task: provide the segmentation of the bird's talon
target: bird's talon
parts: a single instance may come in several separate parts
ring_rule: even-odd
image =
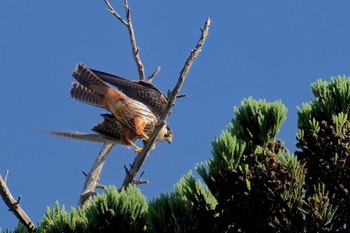
[[[137,153],[140,153],[142,150],[142,148],[138,148],[134,151]]]

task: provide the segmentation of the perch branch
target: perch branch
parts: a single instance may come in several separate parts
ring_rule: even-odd
[[[7,170],[4,180],[0,174],[0,194],[5,203],[14,214],[20,221],[22,223],[25,225],[29,232],[35,232],[36,229],[34,224],[28,216],[20,206],[20,202],[21,196],[16,200],[15,200],[6,184],[6,180],[8,175],[8,171]]]
[[[141,60],[139,53],[139,49],[137,46],[135,34],[131,17],[130,9],[128,4],[128,0],[124,0],[124,6],[126,13],[126,20],[121,17],[114,9],[111,5],[108,0],[104,0],[109,9],[109,12],[113,14],[116,18],[126,26],[129,32],[129,34],[131,45],[132,51],[134,58],[135,61],[138,68],[139,76],[140,80],[145,80],[145,75],[144,66]]]
[[[157,136],[161,128],[165,125],[165,121],[169,112],[174,104],[176,98],[182,86],[185,79],[188,74],[193,63],[198,56],[207,38],[211,22],[209,18],[205,21],[205,25],[203,29],[201,29],[201,36],[196,46],[192,51],[185,64],[180,74],[180,76],[176,85],[172,92],[170,93],[168,101],[164,111],[160,117],[149,139],[144,146],[141,152],[136,156],[134,161],[130,169],[126,174],[124,181],[121,188],[126,188],[127,186],[135,181],[138,171],[140,170],[152,146],[155,142]]]

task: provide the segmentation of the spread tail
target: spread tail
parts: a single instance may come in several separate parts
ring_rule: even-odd
[[[117,101],[121,101],[125,98],[124,94],[114,89],[109,86],[102,80],[91,70],[83,64],[78,64],[76,68],[71,75],[78,81],[78,83],[74,82],[71,91],[71,96],[82,102],[101,107],[103,107],[109,110],[110,105]]]

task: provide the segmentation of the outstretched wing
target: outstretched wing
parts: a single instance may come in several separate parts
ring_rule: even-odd
[[[157,87],[150,83],[145,81],[134,81],[128,80],[118,76],[96,70],[92,69],[90,70],[95,73],[100,79],[110,84],[115,86],[126,95],[131,98],[141,102],[148,106],[151,110],[154,113],[159,117],[163,112],[167,103],[167,98]]]

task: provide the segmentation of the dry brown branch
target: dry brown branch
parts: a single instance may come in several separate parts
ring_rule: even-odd
[[[131,43],[132,51],[134,58],[135,61],[138,68],[139,76],[140,80],[145,80],[145,73],[144,66],[141,60],[139,53],[139,49],[137,46],[136,39],[133,27],[133,25],[131,17],[130,8],[128,4],[128,0],[124,0],[124,6],[126,13],[126,20],[121,17],[114,9],[111,5],[108,0],[104,0],[109,9],[109,12],[112,14],[121,22],[126,26],[129,32],[130,41]]]
[[[104,143],[104,144],[90,171],[86,176],[86,179],[83,190],[78,203],[78,206],[82,207],[83,206],[91,202],[92,197],[95,193],[95,189],[98,188],[102,188],[103,186],[98,183],[104,164],[110,152],[115,144],[116,144],[115,141],[108,141]]]
[[[98,183],[104,164],[106,160],[114,145],[118,144],[121,142],[114,138],[103,135],[97,134],[87,134],[78,132],[60,131],[53,131],[49,133],[51,133],[54,135],[64,137],[81,140],[86,141],[99,142],[103,142],[104,144],[90,171],[87,175],[84,171],[83,173],[86,178],[82,192],[78,202],[78,206],[82,206],[91,202],[92,197],[96,192],[94,191],[98,188],[104,188],[104,186]]]
[[[6,205],[8,206],[9,210],[13,212],[15,216],[19,219],[21,223],[25,225],[29,232],[35,232],[36,229],[34,224],[28,216],[24,211],[20,205],[20,202],[21,196],[19,196],[18,200],[15,200],[6,184],[6,182],[8,175],[8,171],[7,170],[4,180],[0,174],[0,194]]]
[[[193,63],[198,56],[207,38],[211,22],[209,18],[205,21],[205,25],[203,29],[201,29],[201,36],[196,46],[192,51],[183,68],[180,74],[180,76],[176,85],[172,92],[170,93],[167,105],[163,113],[160,117],[156,125],[154,130],[149,139],[143,148],[143,149],[136,157],[133,164],[131,166],[130,170],[127,171],[124,181],[121,188],[125,188],[130,184],[134,182],[136,178],[138,172],[142,166],[152,146],[155,141],[158,134],[161,128],[165,125],[165,121],[167,117],[169,112],[174,104],[177,97],[185,79],[190,70]]]

